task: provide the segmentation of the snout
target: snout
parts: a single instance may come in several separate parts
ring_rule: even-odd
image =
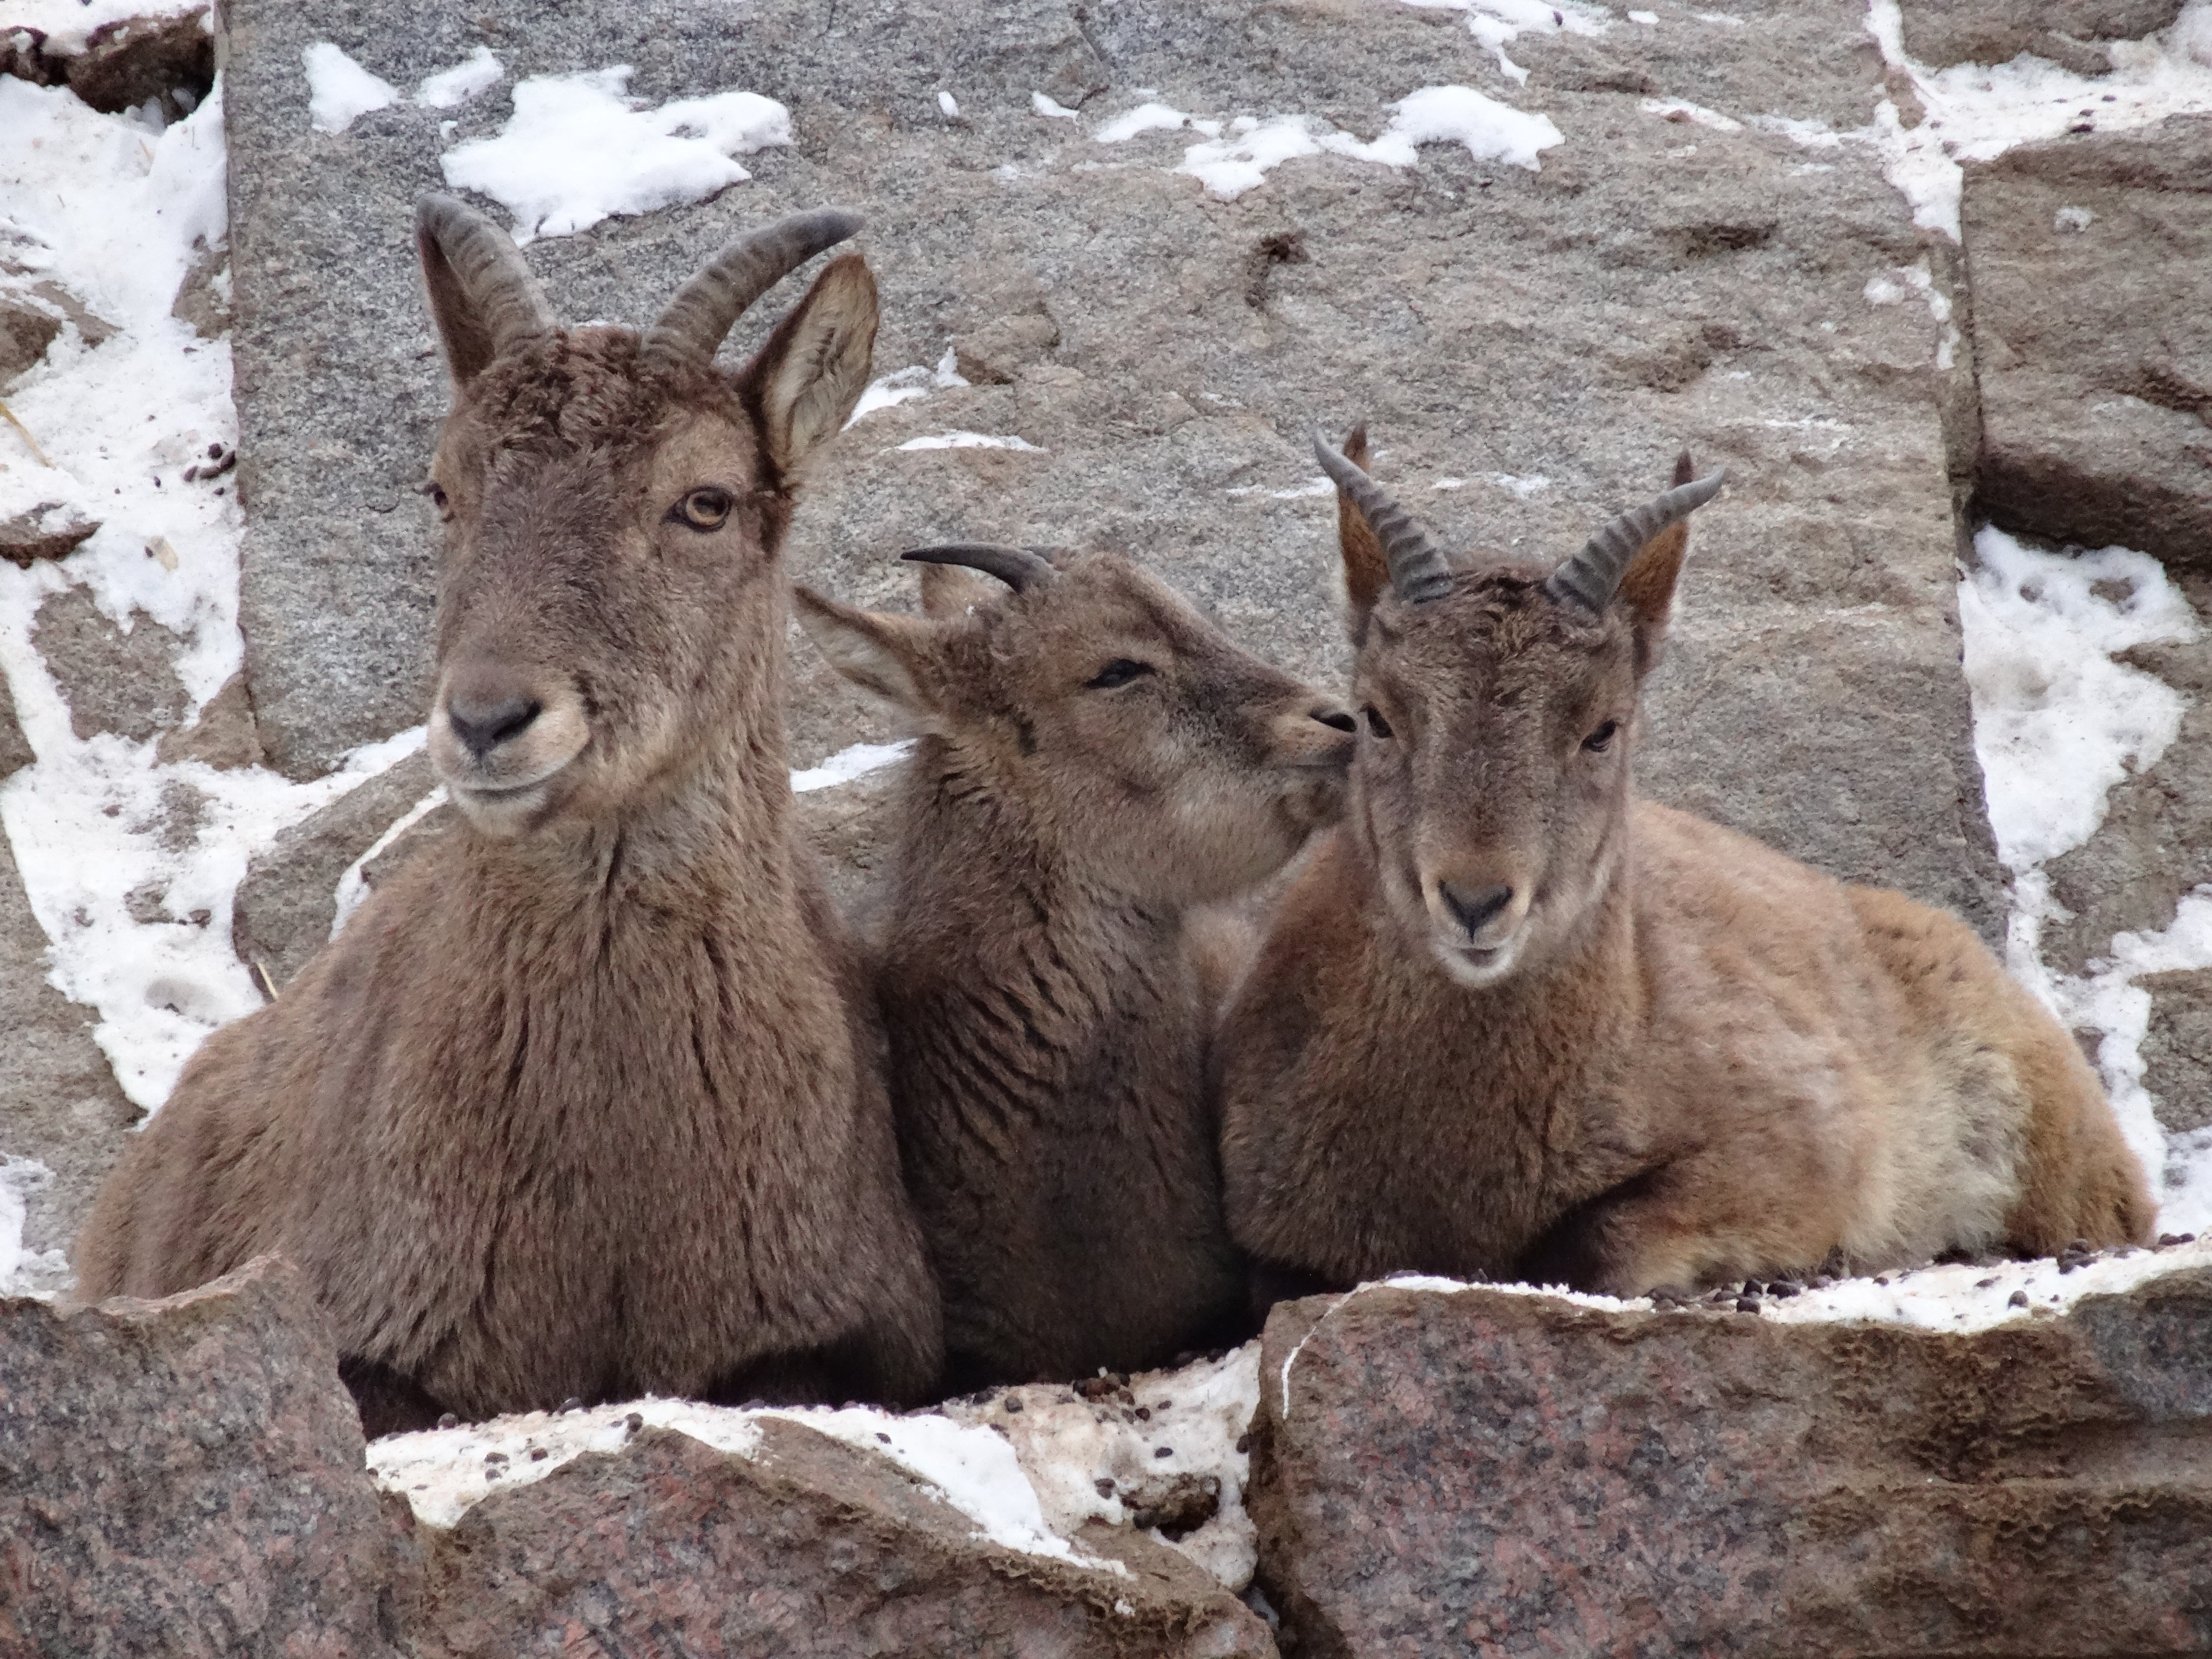
[[[1268,728],[1270,748],[1275,765],[1291,773],[1293,807],[1302,824],[1310,829],[1333,822],[1341,815],[1357,726],[1350,711],[1330,699],[1307,695],[1273,717]]]
[[[442,676],[428,726],[428,751],[434,766],[464,812],[481,828],[500,834],[518,833],[550,798],[556,779],[582,751],[591,737],[580,696],[566,677],[529,665],[478,659],[450,665]]]
[[[1431,868],[1421,872],[1423,895],[1439,957],[1455,977],[1474,986],[1493,982],[1510,971],[1516,959],[1533,895],[1533,883],[1510,869]]]

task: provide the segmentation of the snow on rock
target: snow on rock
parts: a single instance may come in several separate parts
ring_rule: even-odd
[[[1258,1344],[1255,1340],[1215,1359],[1079,1386],[1035,1385],[948,1402],[939,1410],[962,1423],[986,1425],[1010,1443],[1052,1528],[1071,1536],[1089,1519],[1123,1526],[1146,1522],[1156,1540],[1177,1550],[1234,1591],[1252,1582],[1257,1533],[1243,1502],[1249,1461],[1241,1444],[1258,1402]]]
[[[1958,591],[1965,659],[1989,817],[2001,857],[2015,877],[2008,942],[2008,964],[2070,1029],[2100,1032],[2097,1062],[2122,1129],[2150,1176],[2163,1226],[2171,1231],[2212,1230],[2212,1136],[2162,1132],[2146,1088],[2140,1046],[2148,1030],[2151,997],[2134,981],[2149,972],[2212,966],[2212,892],[2185,896],[2171,926],[2160,935],[2121,934],[2082,977],[2054,972],[2041,958],[2040,931],[2055,909],[2044,864],[2087,841],[2103,822],[2111,788],[2156,764],[2179,732],[2184,696],[2154,676],[2116,659],[2134,645],[2201,641],[2202,623],[2155,559],[2124,547],[2054,554],[2029,548],[1992,526],[1976,536],[1977,566]]]
[[[1332,131],[1327,124],[1303,115],[1285,115],[1262,121],[1252,117],[1241,117],[1231,124],[1228,136],[1189,147],[1177,172],[1198,178],[1209,195],[1222,200],[1232,200],[1261,184],[1267,173],[1289,159],[1317,154],[1321,149],[1318,135]]]
[[[27,1218],[26,1195],[50,1183],[53,1172],[38,1159],[0,1155],[0,1295],[11,1296],[36,1293],[45,1282],[67,1273],[65,1253],[58,1249],[35,1252],[25,1247],[22,1236]]]
[[[1426,9],[1454,9],[1466,14],[1470,32],[1494,57],[1501,72],[1516,82],[1526,82],[1528,72],[1511,60],[1504,48],[1523,31],[1541,33],[1568,33],[1589,36],[1604,33],[1611,20],[1606,9],[1576,0],[1401,0],[1405,3]],[[1651,13],[1630,14],[1637,21],[1650,23],[1657,21]]]
[[[962,429],[939,434],[918,436],[895,447],[901,451],[977,448],[994,448],[1042,453],[1046,451],[1017,435],[981,434]]]
[[[2169,29],[2141,41],[2117,43],[2112,49],[2112,73],[2089,78],[2026,53],[2002,65],[1956,64],[1936,72],[1910,60],[1904,49],[1899,0],[1870,0],[1867,25],[1890,68],[1908,76],[1926,118],[1908,127],[1894,101],[1881,100],[1868,137],[1881,149],[1889,179],[1913,207],[1916,223],[1958,240],[1961,160],[1990,160],[2014,145],[2058,137],[2087,119],[2100,132],[2121,131],[2154,124],[2172,114],[2212,111],[2212,0],[2191,0]]]
[[[900,1414],[869,1408],[732,1408],[649,1397],[634,1402],[554,1413],[537,1412],[498,1418],[484,1423],[386,1437],[368,1447],[367,1467],[380,1489],[404,1495],[419,1521],[449,1528],[477,1502],[497,1488],[534,1483],[586,1451],[617,1452],[640,1427],[648,1425],[684,1432],[725,1453],[750,1458],[760,1446],[762,1419],[781,1418],[890,1460],[976,1523],[981,1535],[1007,1548],[1127,1576],[1127,1567],[1082,1553],[1051,1528],[1012,1446],[999,1434],[932,1412]]]
[[[506,72],[502,63],[486,47],[479,46],[462,64],[426,77],[417,87],[413,100],[420,106],[441,109],[457,107],[494,87]]]
[[[1224,126],[1220,121],[1194,117],[1158,101],[1147,101],[1112,118],[1091,136],[1099,143],[1121,143],[1147,131],[1193,129],[1209,139],[1218,138]]]
[[[575,234],[612,215],[635,215],[700,200],[752,175],[732,157],[792,142],[789,113],[782,104],[753,93],[733,91],[647,107],[625,93],[632,68],[620,64],[602,70],[529,77],[514,88],[512,113],[499,134],[463,142],[441,157],[447,184],[491,197],[514,214],[516,240]]]
[[[73,57],[85,52],[90,34],[108,23],[134,19],[167,19],[199,12],[211,27],[211,14],[206,0],[10,0],[0,15],[0,32],[32,27],[46,35],[44,52],[56,57]]]
[[[1347,134],[1333,134],[1322,140],[1326,148],[1345,155],[1398,167],[1414,166],[1420,144],[1461,143],[1476,161],[1497,161],[1534,171],[1540,171],[1540,152],[1565,142],[1557,126],[1545,115],[1520,111],[1462,85],[1423,87],[1391,106],[1394,112],[1388,127],[1373,143],[1363,144]]]
[[[894,763],[906,757],[914,746],[911,739],[882,744],[860,742],[836,752],[813,768],[792,772],[791,787],[794,793],[806,793],[845,784]]]
[[[1078,119],[1080,112],[1065,106],[1042,92],[1032,92],[1031,96],[1031,106],[1035,113],[1048,118]]]
[[[847,429],[876,411],[928,395],[934,391],[967,386],[970,383],[957,371],[957,349],[949,344],[934,368],[915,365],[890,373],[868,385],[845,424]]]
[[[344,132],[359,116],[400,102],[403,95],[392,85],[368,71],[340,48],[329,42],[315,42],[306,48],[302,56],[310,91],[310,125],[316,131],[333,135]]]

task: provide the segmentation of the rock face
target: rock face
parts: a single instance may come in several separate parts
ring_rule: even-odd
[[[428,1534],[426,1595],[417,1650],[460,1659],[574,1652],[775,1656],[903,1654],[1188,1656],[1273,1655],[1267,1627],[1237,1599],[1173,1553],[1140,1535],[1094,1527],[1079,1547],[1123,1564],[1122,1573],[1016,1552],[980,1539],[975,1523],[884,1460],[787,1422],[767,1419],[753,1456],[727,1455],[676,1431],[647,1427],[621,1454],[586,1454],[538,1482],[496,1492],[473,1506],[450,1533]]]
[[[55,593],[40,605],[31,640],[59,682],[70,706],[71,729],[81,740],[106,731],[141,742],[178,725],[189,712],[191,700],[172,665],[182,641],[175,633],[140,612],[133,612],[127,633],[99,611],[88,589],[72,586]]]
[[[2212,1273],[2197,1269],[1966,1337],[1857,1323],[1783,1325],[1736,1314],[1603,1312],[1528,1294],[1383,1289],[1277,1306],[1263,1341],[1252,1504],[1261,1533],[1261,1579],[1297,1633],[1299,1656],[1485,1652],[2020,1656],[2202,1653],[2211,1642],[2212,1393],[2202,1360],[2212,1339]]]
[[[363,1471],[360,1427],[313,1305],[292,1270],[266,1260],[186,1295],[156,1303],[118,1302],[68,1311],[33,1299],[0,1299],[0,1652],[48,1656],[295,1654],[354,1659],[401,1653],[390,1629],[414,1596],[413,1529],[402,1504],[378,1497]]]
[[[2181,9],[2181,0],[2075,0],[2061,8],[2034,0],[1905,0],[1901,7],[1902,40],[1908,55],[1928,68],[1939,70],[1960,63],[2004,64],[2023,52],[2032,53],[2083,75],[2100,75],[2112,68],[2105,43],[2137,39],[2170,26]]]
[[[1897,884],[1995,930],[1996,891],[1958,667],[1942,405],[1964,383],[1935,367],[1942,330],[1923,305],[1868,306],[1867,283],[1922,258],[1922,240],[1869,151],[1802,149],[1741,123],[1776,106],[1840,130],[1863,124],[1881,69],[1856,12],[1784,8],[1753,30],[1682,15],[1653,29],[1616,20],[1601,37],[1524,33],[1510,47],[1529,79],[1514,86],[1455,13],[1300,0],[1286,7],[1011,4],[985,15],[872,3],[838,12],[771,0],[733,27],[720,0],[678,0],[647,15],[601,0],[437,8],[395,30],[331,0],[227,5],[235,355],[248,527],[242,603],[254,700],[271,763],[297,777],[421,717],[434,539],[418,484],[445,396],[412,272],[409,212],[449,145],[495,131],[508,111],[503,89],[452,112],[394,104],[333,135],[310,130],[301,52],[327,39],[401,89],[489,45],[514,77],[626,63],[647,101],[744,88],[787,105],[795,141],[746,158],[756,178],[705,204],[539,240],[526,251],[562,315],[640,322],[715,246],[774,213],[833,198],[860,208],[885,298],[878,373],[949,363],[968,380],[868,416],[826,461],[793,532],[794,572],[860,603],[911,602],[899,547],[959,535],[1136,552],[1215,609],[1232,632],[1301,672],[1333,678],[1346,655],[1332,596],[1333,519],[1305,447],[1310,425],[1371,419],[1382,475],[1449,539],[1564,555],[1606,515],[1661,487],[1681,446],[1739,481],[1701,524],[1671,658],[1654,692],[1646,787],[1852,878]],[[1372,139],[1419,87],[1478,87],[1559,125],[1535,172],[1435,143],[1404,168],[1322,152],[1288,161],[1231,201],[1177,170],[1200,135],[1186,130],[1099,143],[1105,120],[1152,100],[1205,118],[1299,114],[1311,131]],[[799,764],[884,731],[880,717],[799,647],[791,721]],[[1021,440],[1027,447],[902,447],[955,431]],[[829,835],[864,863],[875,839],[849,821]],[[1072,121],[1037,113],[1033,92],[1080,112]]]
[[[0,835],[0,1033],[5,1033],[4,1063],[0,1063],[0,1157],[34,1159],[51,1173],[24,1193],[27,1213],[22,1243],[50,1265],[65,1251],[138,1113],[123,1095],[104,1054],[92,1039],[90,1011],[70,1001],[46,981],[47,938],[30,908],[12,850]],[[31,1274],[31,1288],[48,1288],[64,1278],[59,1268],[43,1266]]]
[[[2094,548],[2119,543],[2176,564],[2212,568],[2212,115],[2180,116],[2134,134],[2081,136],[2011,149],[1990,163],[1967,166],[1961,204],[1962,237],[1971,289],[1982,412],[1982,448],[1975,499],[1980,510],[2002,527]]]

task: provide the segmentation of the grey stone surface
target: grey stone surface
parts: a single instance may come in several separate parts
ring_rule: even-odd
[[[1902,39],[1908,55],[1928,68],[1940,69],[1960,63],[2002,64],[2028,52],[2082,74],[2100,74],[2112,67],[2103,43],[2141,38],[2170,25],[2182,8],[2179,0],[1902,0]]]
[[[233,943],[241,962],[264,969],[279,988],[290,981],[331,937],[336,914],[335,886],[344,871],[369,850],[390,827],[437,787],[427,757],[419,752],[362,784],[303,821],[281,832],[270,847],[250,862],[233,905]]]
[[[1450,538],[1565,552],[1604,516],[1661,485],[1677,447],[1729,467],[1738,484],[1701,522],[1672,657],[1654,696],[1650,791],[1691,803],[1844,877],[1896,884],[1994,930],[1996,886],[1959,677],[1937,326],[1923,307],[1866,306],[1865,283],[1924,250],[1871,154],[1802,151],[1781,137],[1668,122],[1639,106],[1658,93],[1745,118],[1776,107],[1842,129],[1861,125],[1882,71],[1856,6],[1767,5],[1747,28],[1670,14],[1664,27],[1516,40],[1528,85],[1506,82],[1457,14],[1322,1],[1073,10],[1041,0],[939,12],[892,5],[594,4],[432,6],[406,21],[344,0],[244,0],[226,8],[241,483],[250,511],[243,599],[254,699],[271,762],[296,776],[422,716],[433,552],[431,514],[416,495],[444,396],[410,263],[408,213],[447,143],[496,130],[508,107],[502,90],[465,107],[446,142],[435,112],[394,106],[333,137],[308,130],[301,49],[328,39],[399,87],[489,44],[515,76],[629,63],[645,100],[748,88],[791,107],[796,142],[746,159],[756,178],[710,202],[539,241],[526,252],[563,315],[639,322],[727,235],[776,211],[834,199],[860,207],[885,300],[877,372],[938,362],[949,346],[988,380],[875,415],[841,440],[793,530],[793,570],[852,599],[902,603],[898,547],[954,534],[1133,550],[1214,608],[1231,630],[1292,668],[1326,678],[1341,668],[1328,502],[1307,496],[1309,426],[1371,419],[1382,474]],[[1201,116],[1304,112],[1370,138],[1415,88],[1457,82],[1547,114],[1566,137],[1534,173],[1435,145],[1403,172],[1329,155],[1292,161],[1228,204],[1176,172],[1188,131],[1096,144],[1097,122],[1152,96]],[[802,647],[790,717],[800,764],[884,727]],[[1037,452],[896,447],[949,429],[1019,435]],[[1033,113],[1034,90],[1083,109],[1079,123]],[[1546,477],[1524,500],[1498,478]]]
[[[2180,116],[2134,134],[2077,136],[2017,149],[1966,171],[1960,219],[1970,286],[1983,425],[1976,507],[2002,527],[2092,547],[2120,543],[2172,562],[2212,569],[2212,115]]]
[[[380,1659],[402,1652],[389,1632],[411,1604],[419,1567],[404,1503],[380,1498],[365,1474],[361,1427],[312,1298],[289,1265],[266,1258],[175,1298],[69,1309],[31,1299],[0,1298],[0,1653],[52,1659],[113,1659],[158,1654],[184,1659],[283,1654],[301,1659]]]
[[[34,762],[35,754],[21,728],[15,711],[12,690],[3,679],[0,679],[0,781],[3,781],[15,771]]]
[[[136,611],[127,633],[99,610],[89,589],[72,585],[52,594],[40,605],[32,630],[32,641],[60,687],[69,705],[72,731],[80,740],[106,731],[140,742],[177,726],[190,714],[190,698],[172,665],[183,642],[174,632]]]
[[[2212,1127],[2212,969],[2201,969],[2146,975],[2136,982],[2153,996],[2149,1024],[2140,1050],[2145,1064],[2144,1085],[2157,1100],[2160,1119],[2170,1131]]]
[[[36,1159],[52,1171],[52,1178],[27,1191],[24,1244],[35,1254],[67,1249],[139,1114],[119,1090],[112,1068],[91,1035],[93,1012],[72,1002],[46,981],[47,938],[30,908],[12,850],[0,835],[0,1155]],[[33,1276],[33,1288],[61,1288],[67,1274],[40,1272]]]
[[[221,770],[261,764],[264,758],[246,683],[241,671],[225,683],[188,726],[175,728],[164,735],[157,747],[157,760],[165,764],[193,760]]]

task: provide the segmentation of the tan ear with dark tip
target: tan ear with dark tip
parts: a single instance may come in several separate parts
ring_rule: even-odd
[[[1363,638],[1367,617],[1389,582],[1389,558],[1374,528],[1346,491],[1338,490],[1340,544],[1346,593],[1348,626],[1355,645]],[[1345,457],[1364,471],[1370,454],[1366,425],[1364,421],[1353,428],[1342,447]]]
[[[1690,521],[1685,518],[1659,531],[1639,549],[1624,574],[1615,598],[1630,611],[1636,644],[1636,672],[1639,678],[1654,667],[1662,654],[1674,593],[1687,550]],[[1686,449],[1679,455],[1671,481],[1674,488],[1692,483],[1695,477],[1692,458]]]
[[[963,568],[934,563],[921,563],[920,599],[924,616],[936,621],[956,621],[969,614],[974,609],[1001,601],[1010,592],[1006,586]]]

